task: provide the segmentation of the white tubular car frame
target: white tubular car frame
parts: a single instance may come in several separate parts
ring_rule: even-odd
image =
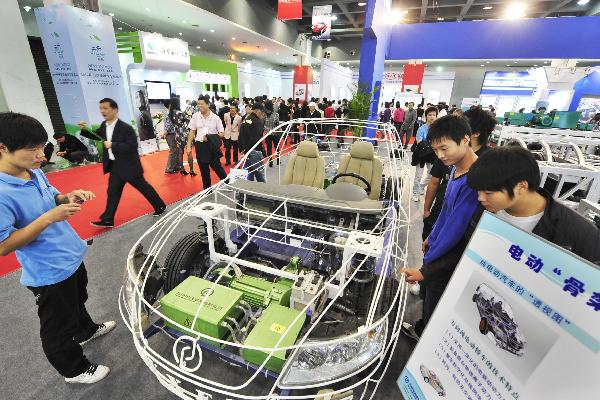
[[[120,311],[140,356],[164,387],[182,399],[229,398],[254,399],[314,399],[321,390],[329,390],[328,396],[353,393],[354,398],[372,398],[384,376],[397,342],[404,313],[407,285],[398,270],[405,267],[410,216],[407,198],[410,166],[392,124],[343,119],[295,120],[280,124],[255,145],[255,150],[270,140],[278,145],[272,155],[250,166],[247,153],[231,171],[228,178],[182,202],[143,235],[129,253],[119,300]],[[293,168],[323,165],[324,190],[318,179],[313,187],[291,182],[285,168]],[[168,296],[175,294],[198,305],[184,322],[166,307]],[[211,301],[214,293],[228,293],[220,300],[235,302],[224,319],[212,326],[208,314],[229,311]],[[269,183],[247,181],[248,172],[267,168],[269,160],[280,164],[271,170]],[[267,347],[250,340],[266,323],[270,330],[258,340],[277,334],[278,339]],[[181,294],[177,291],[192,280],[208,285],[200,292]],[[296,317],[286,323],[267,320],[274,310]],[[319,135],[301,133],[297,127],[318,126]],[[292,144],[298,136],[315,144]],[[336,126],[344,135],[329,134]],[[353,135],[377,135],[373,139]],[[301,180],[302,172],[290,175]],[[313,159],[297,161],[302,155]]]

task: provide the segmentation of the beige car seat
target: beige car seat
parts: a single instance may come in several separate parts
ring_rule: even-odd
[[[323,158],[319,154],[318,148],[316,143],[309,141],[302,141],[298,146],[296,151],[290,158],[287,164],[281,183],[284,185],[291,184],[295,184],[319,188],[323,188],[324,182],[325,163]]]
[[[365,178],[371,184],[371,191],[368,198],[377,201],[380,197],[382,177],[382,163],[379,157],[375,156],[374,148],[371,142],[364,141],[360,141],[353,144],[351,148],[350,154],[344,156],[341,160],[338,169],[338,174],[347,173],[353,173]],[[354,184],[366,190],[366,185],[359,179],[352,177],[341,177],[335,182],[344,182]]]

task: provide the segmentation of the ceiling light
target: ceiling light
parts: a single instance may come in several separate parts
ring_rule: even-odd
[[[276,52],[276,55],[279,55],[279,52]]]
[[[386,16],[386,22],[391,25],[398,24],[402,21],[403,17],[403,13],[401,10],[395,9],[397,10],[392,10],[392,12]]]
[[[550,62],[546,61],[545,60],[544,64],[548,64]]]
[[[365,6],[366,4],[366,2],[360,2],[359,1],[358,6]]]
[[[444,21],[444,18],[442,17],[438,17],[437,20],[440,21]]]
[[[400,13],[403,15],[404,15],[408,14],[408,10],[404,10]]]
[[[184,34],[181,32],[177,33],[181,36]]]
[[[210,32],[213,33],[216,31],[214,29],[210,29]]]
[[[183,20],[182,23],[185,24],[188,22],[185,20]]]
[[[146,7],[145,9],[147,12],[151,11],[149,10],[151,9]]]
[[[236,38],[237,37],[232,37],[232,41],[233,39],[235,42]]]
[[[536,67],[539,65],[535,64],[532,66]]]
[[[512,65],[508,64],[507,63],[506,67],[510,67]]]
[[[505,17],[509,19],[516,19],[521,18],[525,16],[526,5],[522,3],[511,3],[507,8],[505,13]]]
[[[206,39],[202,39],[203,43],[204,42],[208,41]]]
[[[486,64],[489,64],[490,62],[491,61],[486,61]]]
[[[337,15],[333,14],[331,16],[331,20],[334,21],[336,21],[338,19]]]
[[[577,5],[585,5],[589,3],[589,0],[579,0],[578,2],[577,0]]]
[[[22,7],[24,8],[23,9],[27,12],[29,12],[31,9],[31,7],[27,5]]]
[[[122,30],[123,28],[122,27],[118,27],[118,30]]]
[[[489,10],[493,8],[493,6],[486,6],[482,8],[484,9],[482,10]]]
[[[480,67],[484,67],[486,65],[482,64],[481,63]]]
[[[515,61],[512,63],[516,64],[519,62]]]
[[[443,71],[443,67],[442,66],[438,66],[436,69],[436,71],[440,72]]]
[[[262,50],[266,51],[269,49],[265,48]]]
[[[200,49],[201,47],[200,46],[196,46],[196,49]]]
[[[112,17],[116,16],[115,15],[114,13],[109,13],[108,15]]]

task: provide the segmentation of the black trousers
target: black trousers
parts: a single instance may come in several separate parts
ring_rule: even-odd
[[[265,140],[266,147],[267,157],[269,157],[269,164],[272,165],[272,161],[274,161],[270,158],[274,151],[277,157],[277,147],[281,138],[280,134],[274,135],[276,134],[273,134],[266,137]],[[279,164],[279,158],[277,158],[277,164]]]
[[[66,157],[63,157],[69,161],[69,162],[74,163],[82,163],[84,159],[90,154],[86,151],[74,151],[64,156]]]
[[[35,295],[38,308],[38,314],[40,321],[40,336],[43,350],[50,364],[63,376],[69,378],[74,377],[82,373],[89,367],[90,363],[84,355],[80,343],[90,338],[98,330],[98,325],[93,322],[85,307],[85,303],[88,299],[87,288],[88,278],[83,262],[75,273],[65,280],[52,285],[27,288]]]
[[[233,160],[234,164],[237,164],[238,160],[238,142],[237,140],[227,139],[225,138],[223,139],[225,151],[225,156],[226,164],[230,164],[232,159],[231,154],[231,150],[233,150]]]
[[[415,327],[416,332],[421,335],[429,321],[439,301],[443,294],[448,283],[448,279],[441,279],[421,284],[420,295],[423,300],[422,318],[416,322]]]
[[[116,213],[125,184],[129,183],[144,196],[149,203],[153,206],[155,210],[160,210],[166,206],[154,188],[144,179],[143,175],[133,179],[124,179],[116,172],[111,169],[108,185],[107,195],[107,202],[105,210],[100,217],[101,220],[109,222],[114,222],[114,217]]]
[[[221,180],[225,179],[227,175],[220,161],[216,154],[211,153],[210,147],[206,146],[202,147],[207,143],[195,142],[196,154],[197,160],[200,170],[204,190],[211,186],[211,178],[210,169],[212,168]]]

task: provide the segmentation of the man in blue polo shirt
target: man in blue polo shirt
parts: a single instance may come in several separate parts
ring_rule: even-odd
[[[97,324],[93,322],[85,307],[87,296],[87,275],[83,260],[86,250],[86,244],[76,233],[66,220],[79,211],[83,202],[93,199],[94,195],[90,191],[77,190],[65,195],[60,194],[49,182],[39,167],[45,159],[43,150],[48,137],[44,127],[35,119],[26,115],[8,112],[0,114],[0,257],[15,251],[22,268],[21,283],[35,295],[40,323],[40,335],[44,352],[51,365],[70,383],[94,383],[104,378],[110,372],[108,367],[90,363],[83,354],[82,345],[111,331],[117,324],[113,321]]]

